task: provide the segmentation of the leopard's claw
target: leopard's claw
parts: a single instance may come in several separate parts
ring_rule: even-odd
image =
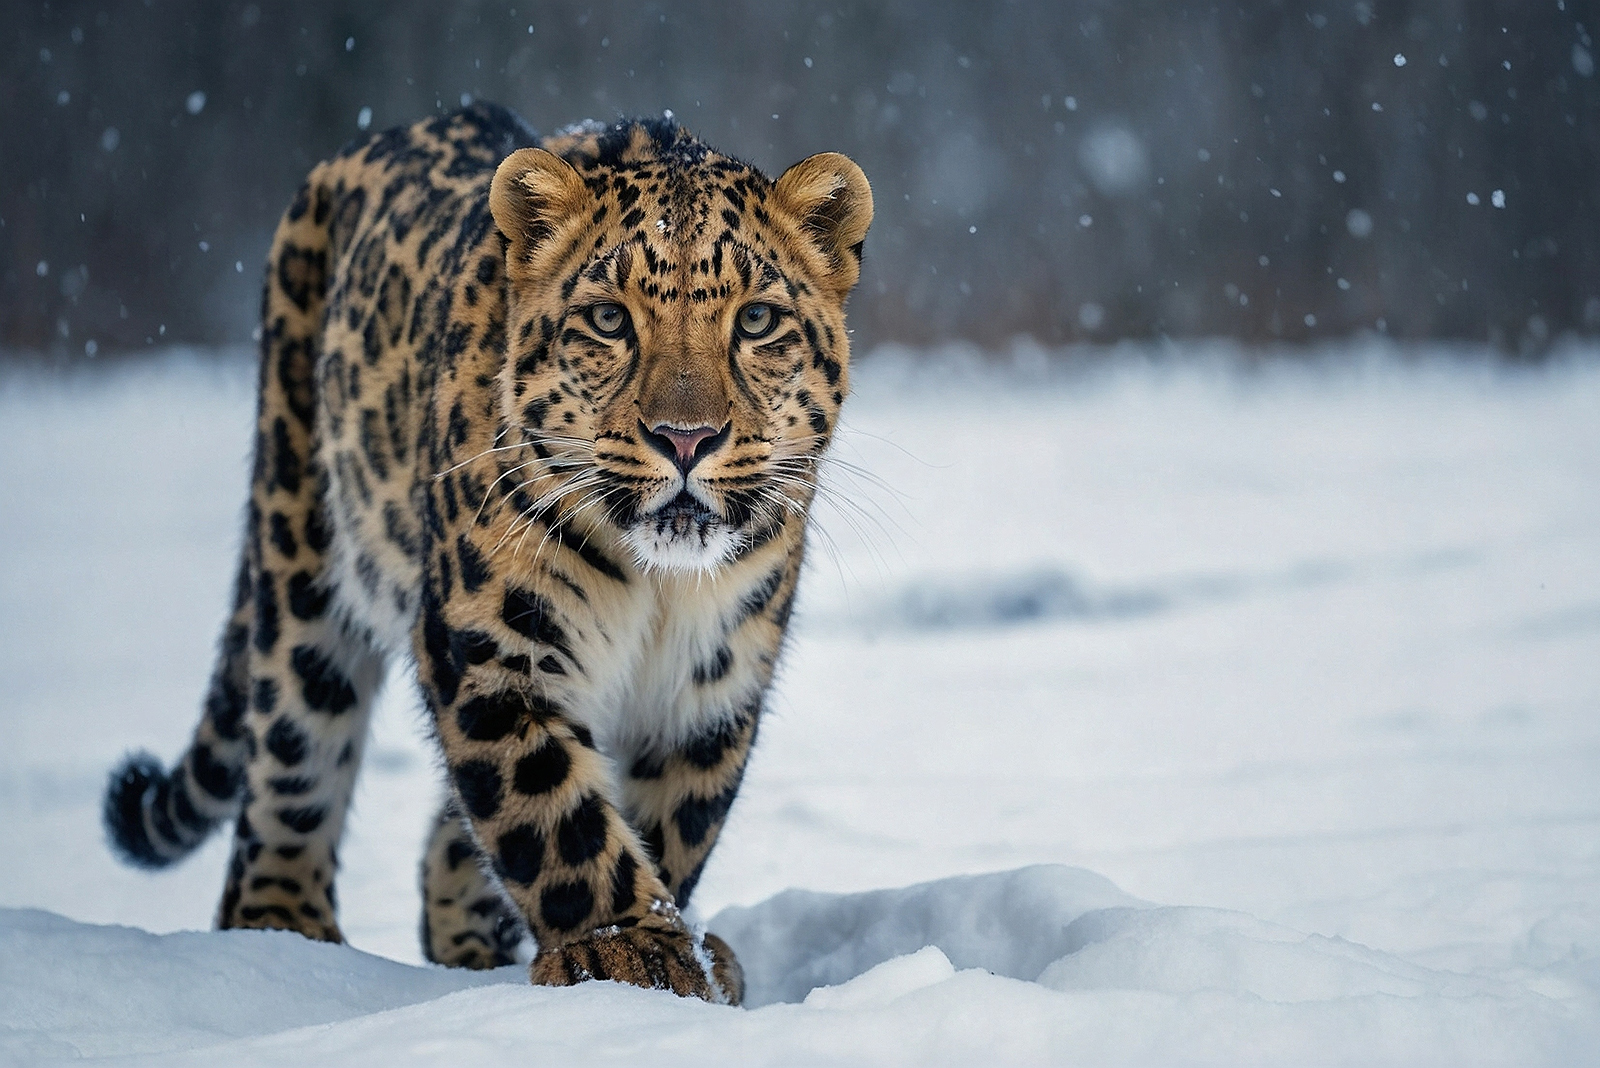
[[[640,926],[607,928],[538,953],[529,970],[534,984],[558,986],[571,985],[592,979],[612,980],[714,1002],[739,1005],[744,993],[743,971],[725,941],[708,934],[699,953],[692,933],[683,927]]]

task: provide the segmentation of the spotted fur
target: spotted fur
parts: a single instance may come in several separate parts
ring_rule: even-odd
[[[283,218],[272,247],[265,295],[255,462],[243,564],[206,706],[192,745],[170,773],[142,754],[114,773],[105,806],[112,840],[131,861],[157,867],[188,853],[217,822],[236,820],[218,926],[284,928],[336,942],[335,855],[376,688],[388,659],[410,652],[448,771],[449,792],[424,860],[424,948],[432,961],[475,968],[504,964],[525,932],[539,945],[531,976],[549,984],[607,977],[713,999],[740,997],[738,962],[720,941],[696,942],[680,919],[742,780],[794,596],[817,469],[849,385],[843,304],[855,281],[873,200],[860,168],[835,153],[807,158],[774,181],[663,120],[582,126],[541,141],[508,111],[481,104],[356,144],[314,170]]]

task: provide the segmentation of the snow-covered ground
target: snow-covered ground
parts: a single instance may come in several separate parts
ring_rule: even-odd
[[[538,990],[516,968],[481,976],[418,966],[416,864],[438,787],[409,686],[396,675],[381,706],[342,858],[342,948],[275,934],[206,931],[223,877],[220,839],[176,870],[152,875],[116,866],[102,843],[97,807],[107,768],[132,746],[175,755],[192,725],[227,593],[245,484],[253,373],[247,363],[182,353],[88,377],[9,370],[0,379],[0,1051],[0,1063],[47,1063],[82,1056],[193,1064],[415,1064],[1600,1063],[1600,351],[1521,372],[1419,350],[1329,349],[1310,362],[1268,361],[1204,346],[1047,369],[1027,359],[999,373],[946,357],[932,371],[890,352],[862,365],[793,638],[746,785],[696,898],[700,917],[737,947],[751,980],[750,1007],[736,1011],[609,984]]]

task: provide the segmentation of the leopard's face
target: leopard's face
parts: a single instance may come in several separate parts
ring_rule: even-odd
[[[525,149],[502,164],[491,203],[507,244],[510,297],[508,354],[502,385],[507,417],[545,455],[529,497],[571,520],[586,515],[614,526],[642,568],[709,571],[773,536],[792,515],[804,515],[814,494],[817,460],[827,446],[849,381],[843,302],[858,276],[860,243],[871,217],[871,194],[858,168],[842,156],[811,157],[773,183],[751,167],[713,154],[673,126],[635,124],[578,142],[564,153],[576,167],[547,152]]]

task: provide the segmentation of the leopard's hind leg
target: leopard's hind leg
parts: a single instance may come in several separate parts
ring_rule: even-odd
[[[423,907],[421,933],[424,954],[432,962],[451,966],[481,969],[514,963],[516,946],[528,935],[518,914],[480,867],[478,852],[453,801],[448,801],[437,815],[422,864]]]
[[[319,448],[316,377],[319,372],[331,253],[328,221],[339,212],[319,167],[280,223],[270,256],[265,294],[255,468],[247,535],[252,611],[246,651],[248,666],[246,730],[251,751],[218,926],[291,928],[313,938],[340,941],[333,887],[338,845],[366,733],[372,696],[381,678],[383,661],[369,633],[337,612],[330,561],[335,538],[328,512],[328,479]]]
[[[243,808],[235,828],[233,849],[216,924],[221,928],[260,927],[291,929],[316,939],[340,942],[334,886],[338,847],[368,728],[372,699],[382,675],[382,656],[363,638],[328,617],[326,594],[305,594],[314,604],[298,603],[297,580],[320,572],[263,567],[257,580],[258,603],[280,597],[286,609],[274,628],[257,620],[251,631],[249,658],[251,696],[246,721],[253,748],[246,770]]]

